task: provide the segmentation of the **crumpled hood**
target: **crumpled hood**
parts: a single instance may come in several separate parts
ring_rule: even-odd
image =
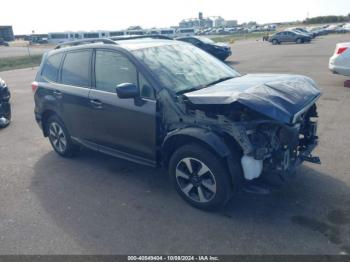
[[[313,105],[319,97],[321,93],[316,84],[311,78],[298,75],[257,74],[249,74],[243,76],[234,78],[203,89],[184,94],[192,104],[201,105],[208,105],[231,104],[237,102],[249,108],[276,120],[289,124],[293,123],[294,116]]]

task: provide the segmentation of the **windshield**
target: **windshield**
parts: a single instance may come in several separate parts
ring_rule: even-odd
[[[183,93],[191,90],[203,88],[222,79],[227,79],[236,77],[241,75],[233,69],[217,59],[203,51],[189,44],[183,43],[178,43],[176,44],[166,45],[136,50],[132,53],[141,60],[148,66],[164,87],[178,93]]]
[[[204,37],[197,37],[198,39],[205,43],[210,44],[214,44],[216,43],[212,40],[208,38]]]

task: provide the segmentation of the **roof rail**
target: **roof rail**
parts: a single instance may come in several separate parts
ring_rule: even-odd
[[[73,41],[62,43],[56,46],[55,49],[59,49],[65,47],[72,46],[85,45],[83,44],[97,43],[112,44],[116,45],[118,44],[114,41],[110,39],[106,38],[93,38],[89,39],[85,39]]]
[[[117,41],[127,40],[140,39],[148,39],[146,38],[155,39],[160,39],[169,40],[173,40],[172,38],[167,36],[154,34],[150,34],[152,35],[132,35],[116,36],[108,38]]]

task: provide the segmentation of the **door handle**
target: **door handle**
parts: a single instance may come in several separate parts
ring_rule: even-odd
[[[98,100],[92,99],[91,101],[90,99],[90,103],[94,106],[92,107],[98,108],[102,108],[102,102]]]
[[[58,98],[62,98],[62,93],[60,91],[56,90],[53,91],[54,96]]]

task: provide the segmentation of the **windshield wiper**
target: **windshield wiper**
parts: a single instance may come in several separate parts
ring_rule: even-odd
[[[187,89],[176,92],[177,95],[185,94],[186,93],[199,90],[216,84],[230,79],[235,78],[231,76],[232,77],[224,77],[214,81],[204,86],[189,88],[191,89]]]
[[[202,88],[194,87],[193,88],[181,90],[181,91],[176,92],[177,95],[181,95],[189,92],[196,91]]]
[[[227,80],[234,78],[235,77],[230,76],[232,77],[224,77],[214,81],[208,84],[203,87],[204,88],[214,85]]]

